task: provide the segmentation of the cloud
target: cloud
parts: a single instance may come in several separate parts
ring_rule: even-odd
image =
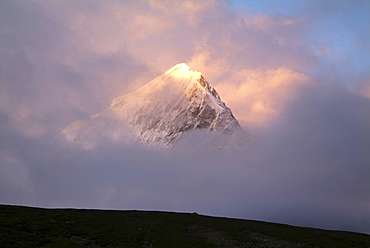
[[[359,80],[359,81],[355,86],[355,91],[356,93],[361,95],[370,99],[370,75],[363,75]]]
[[[77,14],[62,4],[62,6],[44,5],[40,3],[30,2],[19,5],[11,1],[3,1],[1,10],[5,12],[10,11],[11,15],[6,13],[2,17],[2,22],[8,32],[1,32],[3,42],[1,46],[2,57],[1,62],[1,110],[8,115],[14,126],[30,135],[34,135],[51,132],[56,133],[72,121],[93,114],[107,106],[113,98],[117,96],[118,92],[126,93],[130,92],[137,82],[147,81],[152,78],[151,72],[144,64],[139,62],[125,51],[117,51],[113,53],[103,52],[87,42],[87,38],[92,38],[91,34],[82,39],[79,33],[70,24],[69,19]],[[52,13],[65,13],[60,15],[53,16]]]
[[[16,4],[10,1],[3,1],[2,24],[8,32],[3,32],[2,80],[1,107],[20,128],[30,135],[40,135],[43,131],[57,132],[71,122],[104,109],[114,97],[128,93],[141,86],[173,65],[182,62],[187,62],[195,69],[203,72],[210,82],[216,86],[226,81],[232,87],[236,87],[240,82],[227,81],[246,70],[257,70],[261,67],[272,70],[283,67],[293,72],[312,66],[314,58],[298,46],[300,41],[306,36],[301,30],[308,24],[300,19],[262,16],[248,17],[227,10],[225,3],[217,1],[205,1],[200,4],[193,1],[173,2],[151,1],[99,2],[89,5],[86,1],[45,3],[35,2]],[[32,111],[26,117],[25,112]]]
[[[309,78],[303,74],[295,72],[283,67],[276,69],[269,69],[259,68],[254,70],[246,69],[234,72],[231,78],[225,82],[217,85],[217,89],[223,93],[222,98],[234,112],[240,122],[247,126],[260,126],[266,124],[283,110],[284,106],[290,103],[295,97],[299,88],[308,83]]]
[[[369,233],[370,216],[368,211],[370,182],[368,164],[370,160],[367,149],[369,145],[369,117],[366,113],[369,105],[369,100],[332,85],[321,88],[306,85],[303,90],[306,94],[292,103],[269,128],[254,130],[254,141],[245,154],[218,154],[201,147],[192,150],[186,149],[190,144],[187,139],[171,150],[163,150],[138,144],[127,145],[107,140],[100,142],[99,146],[91,150],[78,149],[52,139],[41,139],[25,136],[10,130],[3,130],[1,140],[2,153],[1,160],[1,201],[5,203],[52,207],[66,207],[120,209],[148,209],[195,212],[212,215],[254,219],[325,228],[356,231]]]
[[[295,14],[261,14],[232,9],[227,1],[170,1],[83,1],[4,1],[0,4],[0,203],[56,207],[112,208],[117,209],[151,209],[195,212],[223,216],[229,216],[370,233],[369,198],[369,156],[366,148],[370,147],[368,78],[367,39],[365,29],[368,19],[365,7],[334,5],[329,0],[330,12],[318,11],[323,5],[319,3],[304,2]],[[100,146],[89,151],[66,145],[54,137],[71,122],[96,113],[108,106],[113,98],[131,92],[179,62],[186,62],[195,69],[201,71],[253,137],[248,152],[239,155],[215,154],[206,149],[190,147],[186,139],[176,148],[166,151],[135,144],[130,146],[103,140]],[[348,39],[332,43],[339,34],[344,34]],[[343,20],[350,20],[342,30]]]

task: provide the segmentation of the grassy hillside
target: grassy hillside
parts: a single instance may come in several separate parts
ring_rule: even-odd
[[[346,247],[370,247],[370,235],[347,232],[331,231],[254,221],[204,216],[195,214],[163,212],[136,211],[87,210],[65,209],[46,209],[14,206],[0,205],[0,247],[133,247],[238,247],[331,247],[335,248]]]

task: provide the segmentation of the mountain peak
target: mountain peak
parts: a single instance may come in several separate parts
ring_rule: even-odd
[[[115,98],[107,109],[86,119],[72,123],[62,131],[66,138],[74,142],[81,143],[89,147],[92,140],[96,140],[96,136],[107,136],[114,139],[129,140],[138,139],[144,143],[161,145],[171,147],[179,140],[183,133],[195,130],[203,130],[209,133],[226,133],[238,136],[244,132],[230,110],[221,99],[219,95],[214,88],[201,73],[193,70],[183,62],[174,66],[163,74],[154,79],[139,89],[129,94]]]
[[[165,72],[165,74],[168,74],[182,72],[186,72],[192,70],[186,63],[181,63],[174,65],[172,68]]]
[[[163,74],[170,75],[181,78],[185,78],[190,77],[194,74],[200,74],[196,76],[200,76],[201,73],[196,71],[192,69],[185,63],[181,63],[177,64]]]

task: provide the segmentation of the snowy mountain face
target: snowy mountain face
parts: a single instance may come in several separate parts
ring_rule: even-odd
[[[167,147],[171,147],[180,139],[182,135],[193,130],[203,130],[210,134],[221,133],[231,137],[246,136],[230,109],[222,102],[218,93],[202,74],[188,67],[184,62],[176,65],[166,72],[132,93],[115,98],[107,109],[86,119],[75,122],[65,128],[62,133],[69,141],[81,144],[87,147],[93,146],[99,136],[126,141],[138,140],[147,144],[154,144]]]

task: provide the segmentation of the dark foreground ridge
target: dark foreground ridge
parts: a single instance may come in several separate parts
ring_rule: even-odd
[[[199,214],[147,211],[82,210],[72,209],[46,209],[16,206],[0,205],[0,247],[7,247],[123,247],[203,247],[305,247],[331,247],[335,248],[346,247],[370,247],[370,235],[338,231],[330,231],[311,228],[307,228],[256,221],[204,216]]]

